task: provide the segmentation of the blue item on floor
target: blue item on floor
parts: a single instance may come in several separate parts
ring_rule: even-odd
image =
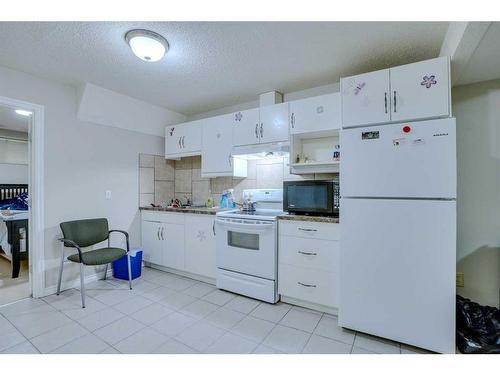
[[[142,257],[143,253],[142,249],[135,249],[130,252],[131,267],[132,279],[135,279],[141,276],[142,261]],[[129,280],[128,271],[127,256],[123,256],[123,257],[113,262],[113,276],[118,279]]]

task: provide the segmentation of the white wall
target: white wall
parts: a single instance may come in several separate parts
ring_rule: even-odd
[[[54,287],[57,277],[57,260],[60,254],[60,248],[56,239],[60,236],[59,223],[67,220],[96,217],[108,217],[111,228],[118,228],[130,231],[132,245],[140,244],[140,235],[138,203],[138,153],[164,154],[164,141],[162,137],[147,135],[118,128],[98,125],[80,121],[76,118],[77,108],[77,93],[75,88],[42,79],[0,66],[0,95],[43,105],[45,109],[45,229],[46,287]],[[65,269],[65,279],[74,279],[77,275],[75,266]],[[112,200],[105,200],[105,190],[112,190]],[[87,273],[95,272],[93,268],[88,267]]]
[[[20,142],[0,139],[0,164],[28,164],[28,142]]]
[[[340,83],[333,83],[317,87],[288,93],[284,93],[283,101],[290,101],[337,92],[340,91]],[[210,111],[198,113],[189,117],[188,120],[194,120],[211,117],[259,107],[259,99],[257,94],[256,100],[243,103],[231,106],[224,107]]]
[[[28,143],[14,142],[0,139],[0,184],[28,184]],[[7,135],[5,131],[0,131],[0,136]]]
[[[482,303],[497,306],[499,305],[500,274],[500,80],[456,87],[452,90],[454,115],[457,120],[458,196],[457,194],[458,229],[457,270],[464,272],[465,288],[458,288],[458,293]]]
[[[29,176],[28,165],[16,164],[8,164],[0,163],[0,184],[28,184]]]
[[[161,107],[144,102],[92,84],[88,83],[78,90],[79,104],[77,115],[79,120],[126,129],[152,135],[164,136],[165,132],[165,126],[182,122],[187,118],[184,115]]]

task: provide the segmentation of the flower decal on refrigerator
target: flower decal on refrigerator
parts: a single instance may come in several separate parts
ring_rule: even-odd
[[[175,128],[176,127],[174,127],[170,128],[170,132],[169,130],[170,136],[174,136],[173,135]]]
[[[435,75],[431,75],[427,76],[427,75],[423,77],[423,82],[422,80],[421,85],[426,87],[428,89],[432,87],[430,86],[437,84],[437,82],[435,78]]]
[[[235,121],[241,121],[243,116],[241,112],[239,112],[235,114]]]

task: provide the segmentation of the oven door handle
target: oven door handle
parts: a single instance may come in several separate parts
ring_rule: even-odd
[[[248,224],[231,222],[218,219],[215,221],[225,229],[238,230],[244,233],[261,233],[273,228],[275,223],[261,224]]]

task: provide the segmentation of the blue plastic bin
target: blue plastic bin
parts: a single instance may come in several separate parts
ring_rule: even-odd
[[[143,253],[142,249],[135,249],[130,252],[130,254],[132,279],[135,279],[141,276],[142,261],[142,257]],[[128,271],[127,256],[123,256],[123,257],[113,262],[113,274],[115,278],[125,280],[129,280]]]

